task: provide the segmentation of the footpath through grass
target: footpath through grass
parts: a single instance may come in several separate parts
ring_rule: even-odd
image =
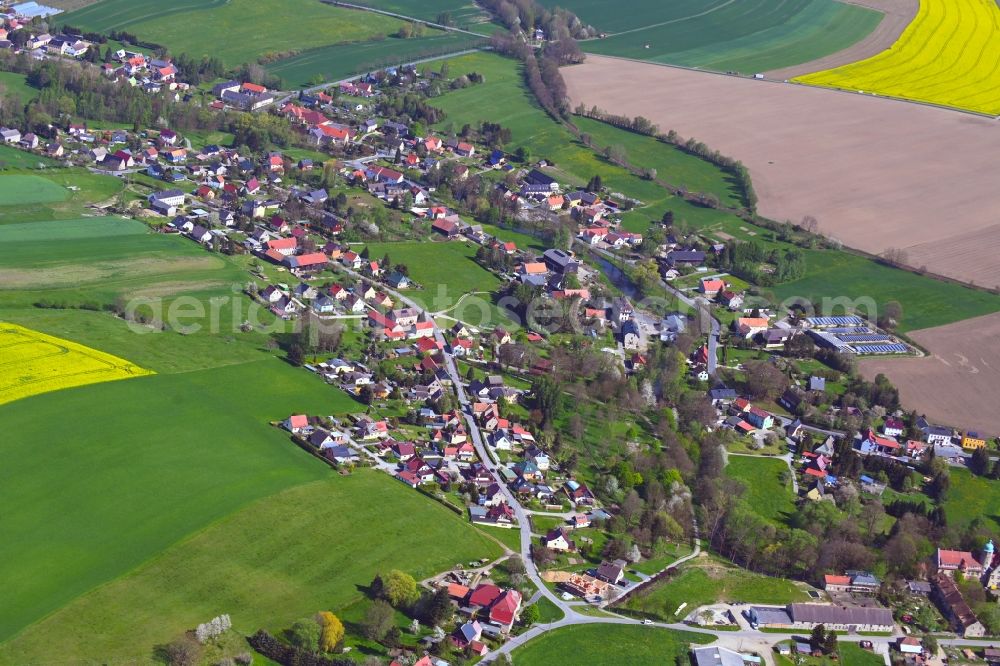
[[[546,666],[564,663],[585,663],[597,666],[613,666],[621,664],[632,666],[659,666],[677,663],[686,658],[690,644],[704,644],[712,642],[716,637],[709,634],[677,631],[639,625],[594,624],[590,625],[572,625],[548,632],[518,648],[512,654],[513,662],[519,666]]]
[[[276,633],[300,618],[325,609],[335,612],[360,601],[375,574],[399,567],[420,580],[460,562],[500,556],[500,548],[455,514],[379,472],[363,470],[346,477],[327,478],[267,497],[229,516],[171,548],[145,566],[78,599],[0,648],[0,663],[76,663],[104,661],[151,662],[153,648],[223,612],[231,615],[235,630],[246,636],[262,626]]]

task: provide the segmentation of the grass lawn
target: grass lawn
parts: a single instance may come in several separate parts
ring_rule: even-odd
[[[958,529],[963,529],[976,518],[981,517],[993,525],[995,529],[1000,529],[1000,482],[973,475],[969,470],[951,467],[951,482],[944,506],[949,525],[953,525]]]
[[[543,595],[535,604],[539,610],[539,623],[544,624],[554,622],[563,618],[564,614],[555,604]]]
[[[4,144],[0,144],[0,171],[4,171],[8,169],[34,169],[40,166],[46,167],[55,165],[58,163],[47,157],[38,155]]]
[[[853,642],[847,642],[846,641],[838,643],[838,651],[840,659],[840,663],[846,666],[882,666],[884,663],[882,657],[869,650],[865,650]]]
[[[371,259],[380,261],[387,252],[393,264],[401,263],[407,265],[411,279],[423,286],[422,290],[408,289],[405,294],[434,312],[449,309],[464,295],[471,292],[494,292],[501,284],[500,279],[476,263],[474,258],[478,247],[470,242],[451,241],[445,242],[417,242],[372,243],[367,245]],[[489,295],[482,295],[482,300],[491,301]],[[467,315],[472,316],[473,308],[468,308]],[[462,318],[476,324],[475,319]]]
[[[476,528],[484,534],[489,536],[503,544],[516,553],[520,553],[520,529],[516,527],[510,529],[477,524]]]
[[[38,96],[39,90],[27,84],[25,75],[12,72],[0,72],[0,97],[11,99],[16,97],[24,105]]]
[[[0,177],[0,225],[41,220],[57,220],[79,218],[91,203],[108,201],[123,188],[123,182],[116,177],[92,174],[82,169],[49,169],[44,171],[5,171]],[[35,165],[42,158],[18,151],[23,156],[21,166]],[[4,161],[4,155],[0,152],[0,162]]]
[[[546,633],[512,652],[513,662],[519,666],[544,666],[557,663],[565,663],[569,655],[573,655],[573,661],[584,662],[598,666],[609,666],[627,663],[631,666],[674,664],[680,658],[685,659],[691,643],[702,644],[712,642],[716,638],[709,634],[677,631],[638,625],[607,625],[597,624],[568,626]],[[629,656],[623,660],[623,652]]]
[[[337,612],[362,600],[363,589],[377,573],[399,568],[421,579],[461,562],[499,555],[500,549],[453,513],[379,472],[359,471],[350,476],[321,479],[260,499],[174,546],[139,569],[81,597],[0,648],[0,661],[21,663],[148,660],[154,645],[166,642],[223,611],[231,615],[235,630],[246,635],[263,626],[276,633],[298,619],[324,609]],[[323,466],[315,463],[310,471],[322,473]]]
[[[645,588],[628,599],[623,608],[665,622],[676,622],[699,606],[719,602],[742,602],[766,604],[782,604],[808,600],[807,595],[789,580],[764,576],[704,558],[685,565],[677,576]],[[688,604],[675,616],[677,609],[684,603]]]
[[[745,484],[746,492],[743,498],[755,512],[768,520],[782,524],[795,512],[795,498],[792,492],[790,482],[782,483],[782,476],[789,476],[789,471],[784,461],[771,458],[739,456],[729,456],[726,468],[727,474]]]
[[[142,39],[165,46],[174,54],[184,53],[197,58],[204,56],[218,57],[229,67],[256,60],[264,54],[303,50],[336,43],[364,41],[396,32],[404,22],[382,15],[329,6],[316,0],[270,0],[266,3],[249,0],[177,0],[166,4],[152,0],[104,0],[100,3],[56,17],[58,23],[100,32],[124,29]]]

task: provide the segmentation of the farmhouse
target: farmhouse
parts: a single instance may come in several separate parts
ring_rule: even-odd
[[[977,638],[985,635],[985,629],[963,597],[954,581],[948,576],[939,573],[932,581],[933,589],[931,597],[943,615],[960,635],[967,638]]]

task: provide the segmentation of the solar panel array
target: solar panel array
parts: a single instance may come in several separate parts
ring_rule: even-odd
[[[815,327],[829,327],[833,326],[850,327],[864,326],[865,322],[862,318],[855,316],[834,316],[832,317],[815,317],[807,318],[808,323]]]
[[[855,352],[860,355],[884,354],[907,353],[908,349],[905,344],[897,343],[889,344],[872,344],[858,345],[854,347]]]
[[[872,332],[869,328],[863,326],[859,327],[846,327],[826,328],[826,332],[833,334],[847,334],[858,333],[863,334]]]
[[[884,334],[878,334],[870,333],[866,334],[858,333],[851,333],[847,334],[838,334],[836,337],[844,342],[851,343],[867,343],[890,342],[894,339],[892,337]]]

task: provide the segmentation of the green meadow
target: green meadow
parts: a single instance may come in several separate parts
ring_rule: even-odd
[[[93,174],[81,169],[51,169],[28,171],[23,167],[37,166],[38,162],[46,159],[8,147],[18,153],[18,162],[12,162],[11,166],[21,166],[19,170],[8,170],[0,172],[0,225],[41,220],[56,220],[80,218],[92,203],[108,202],[123,189],[123,183],[117,177]],[[0,162],[4,161],[4,154],[0,152]]]
[[[372,243],[366,245],[372,260],[380,261],[387,252],[393,265],[400,263],[407,265],[410,277],[422,286],[422,290],[408,289],[406,295],[425,305],[434,312],[450,308],[464,295],[470,292],[494,292],[500,285],[500,279],[476,263],[474,258],[478,247],[470,242],[451,241],[447,242],[406,242]]]
[[[444,12],[450,17],[452,26],[467,28],[489,22],[489,15],[474,3],[468,0],[359,0],[353,3],[437,23],[440,17]]]
[[[419,60],[455,53],[482,45],[486,40],[466,34],[429,29],[424,37],[406,39],[391,37],[384,39],[319,46],[271,63],[266,66],[268,72],[281,78],[284,88],[304,87],[313,84],[316,80],[337,81],[380,68],[405,64]]]
[[[318,379],[271,357],[254,362],[172,375],[165,374],[44,394],[5,405],[0,411],[5,434],[0,475],[0,501],[6,509],[0,542],[0,573],[5,581],[5,603],[0,610],[0,640],[7,638],[81,594],[132,569],[190,533],[252,501],[292,486],[321,478],[329,471],[287,440],[287,436],[267,423],[295,412],[322,414],[349,411],[353,402]]]
[[[581,20],[606,33],[607,37],[585,41],[581,46],[587,52],[721,71],[759,72],[807,62],[844,49],[870,34],[883,18],[880,12],[831,0],[790,0],[778,3],[767,0],[752,0],[736,3],[719,0],[677,0],[667,3],[654,0],[630,0],[627,12],[622,7],[597,0],[543,0],[543,4],[564,7],[577,13]]]
[[[308,477],[331,476],[285,490],[259,500],[215,522],[126,575],[79,598],[0,647],[0,663],[59,662],[69,664],[111,661],[132,663],[151,661],[152,649],[221,613],[230,613],[235,631],[245,636],[263,627],[277,634],[297,619],[328,609],[340,615],[364,599],[363,589],[377,573],[399,568],[421,579],[462,562],[501,555],[500,547],[455,514],[379,472],[363,470],[346,477],[333,476],[318,464],[308,463]],[[305,456],[287,442],[277,445],[291,457]],[[244,484],[262,490],[253,478]],[[207,507],[217,516],[224,508]],[[275,460],[275,467],[289,466]]]
[[[624,608],[633,613],[664,622],[677,622],[697,607],[718,602],[750,602],[764,604],[783,604],[808,600],[808,596],[791,581],[759,575],[712,560],[685,565],[675,577],[660,581],[632,596],[625,603]],[[678,616],[676,609],[686,603]]]
[[[617,664],[628,664],[632,666],[659,666],[663,664],[688,663],[689,645],[709,643],[716,639],[713,635],[634,625],[593,624],[568,626],[545,633],[513,651],[512,661],[520,666],[544,666],[557,663],[566,663],[567,655],[585,656],[586,663],[596,666],[611,666]]]
[[[38,96],[39,90],[27,84],[25,75],[12,72],[0,72],[0,98],[17,99],[24,105]]]
[[[729,455],[726,470],[727,475],[740,481],[745,485],[746,489],[743,499],[753,510],[768,520],[784,524],[795,511],[795,497],[792,492],[790,481],[783,482],[782,478],[790,474],[787,465],[781,460],[774,458]]]
[[[58,16],[59,25],[70,25],[90,31],[126,30],[144,40],[163,45],[175,54],[185,53],[193,57],[211,56],[220,58],[229,67],[256,60],[263,54],[305,50],[337,43],[366,41],[396,32],[404,22],[386,16],[327,5],[317,0],[270,0],[264,3],[253,0],[182,0],[165,4],[156,0],[103,0],[85,8]]]
[[[49,179],[34,175],[2,175],[0,179],[0,207],[16,205],[42,204],[63,201],[69,197],[70,191]]]

